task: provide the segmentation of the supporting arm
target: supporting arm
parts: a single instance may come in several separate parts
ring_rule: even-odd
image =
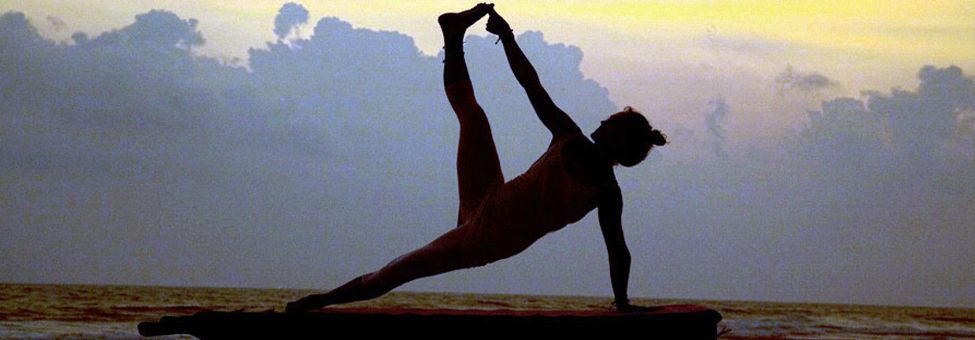
[[[617,185],[613,184],[607,188],[601,196],[598,212],[600,226],[607,249],[609,261],[611,281],[615,299],[614,304],[618,308],[629,304],[627,293],[631,258],[629,251],[625,242],[621,224],[622,204],[622,199],[620,191]]]

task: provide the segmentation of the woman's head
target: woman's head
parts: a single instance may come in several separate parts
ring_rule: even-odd
[[[624,166],[631,167],[641,162],[646,157],[653,146],[660,146],[667,143],[666,137],[658,130],[652,128],[644,116],[640,113],[627,106],[623,111],[613,114],[601,123],[600,127],[590,135],[594,141],[602,149],[616,162]]]

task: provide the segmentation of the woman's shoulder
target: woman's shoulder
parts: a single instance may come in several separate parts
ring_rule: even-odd
[[[574,160],[578,157],[582,157],[584,159],[596,155],[595,144],[581,133],[572,133],[553,137],[552,146],[560,146],[562,158],[570,158]]]
[[[584,140],[589,141],[589,138],[585,136],[585,134],[580,130],[575,130],[571,132],[568,132],[553,136],[553,140],[575,140],[580,139]]]
[[[567,148],[570,153],[586,152],[587,153],[594,151],[594,144],[590,139],[580,132],[575,132],[573,133],[569,133],[553,136],[553,137],[548,148],[558,148],[562,150],[563,157]]]
[[[565,168],[572,180],[578,183],[591,186],[598,185],[603,185],[610,182],[615,183],[615,177],[612,167],[604,163],[601,156],[596,148],[594,143],[580,133],[562,137],[559,141],[562,146],[561,154]]]

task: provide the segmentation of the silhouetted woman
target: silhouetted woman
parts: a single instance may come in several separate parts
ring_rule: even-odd
[[[457,163],[460,201],[457,227],[447,232],[427,245],[397,258],[378,271],[360,276],[327,293],[311,295],[288,304],[287,311],[294,312],[320,308],[325,306],[375,298],[413,280],[459,269],[482,266],[518,254],[543,236],[579,220],[598,206],[601,229],[608,250],[615,307],[622,311],[643,310],[628,303],[627,294],[630,258],[621,227],[622,198],[613,170],[614,165],[632,166],[641,162],[653,146],[666,144],[665,136],[651,127],[643,116],[628,107],[604,120],[589,140],[568,115],[555,105],[539,81],[538,75],[517,44],[508,23],[494,11],[493,5],[480,4],[464,12],[443,14],[438,19],[445,40],[444,82],[448,99],[460,122],[460,137]],[[523,174],[509,181],[504,180],[487,118],[475,98],[464,57],[462,42],[467,28],[486,14],[490,14],[486,30],[499,36],[512,71],[525,90],[538,117],[553,135],[546,152]]]

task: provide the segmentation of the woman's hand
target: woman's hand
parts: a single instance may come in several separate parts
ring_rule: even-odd
[[[492,33],[499,36],[499,40],[513,37],[513,31],[510,27],[506,20],[497,13],[492,7],[489,11],[489,17],[486,28],[488,32]]]
[[[647,307],[631,305],[628,301],[624,302],[613,302],[614,309],[618,312],[625,313],[632,313],[649,312],[661,309],[661,307]]]

